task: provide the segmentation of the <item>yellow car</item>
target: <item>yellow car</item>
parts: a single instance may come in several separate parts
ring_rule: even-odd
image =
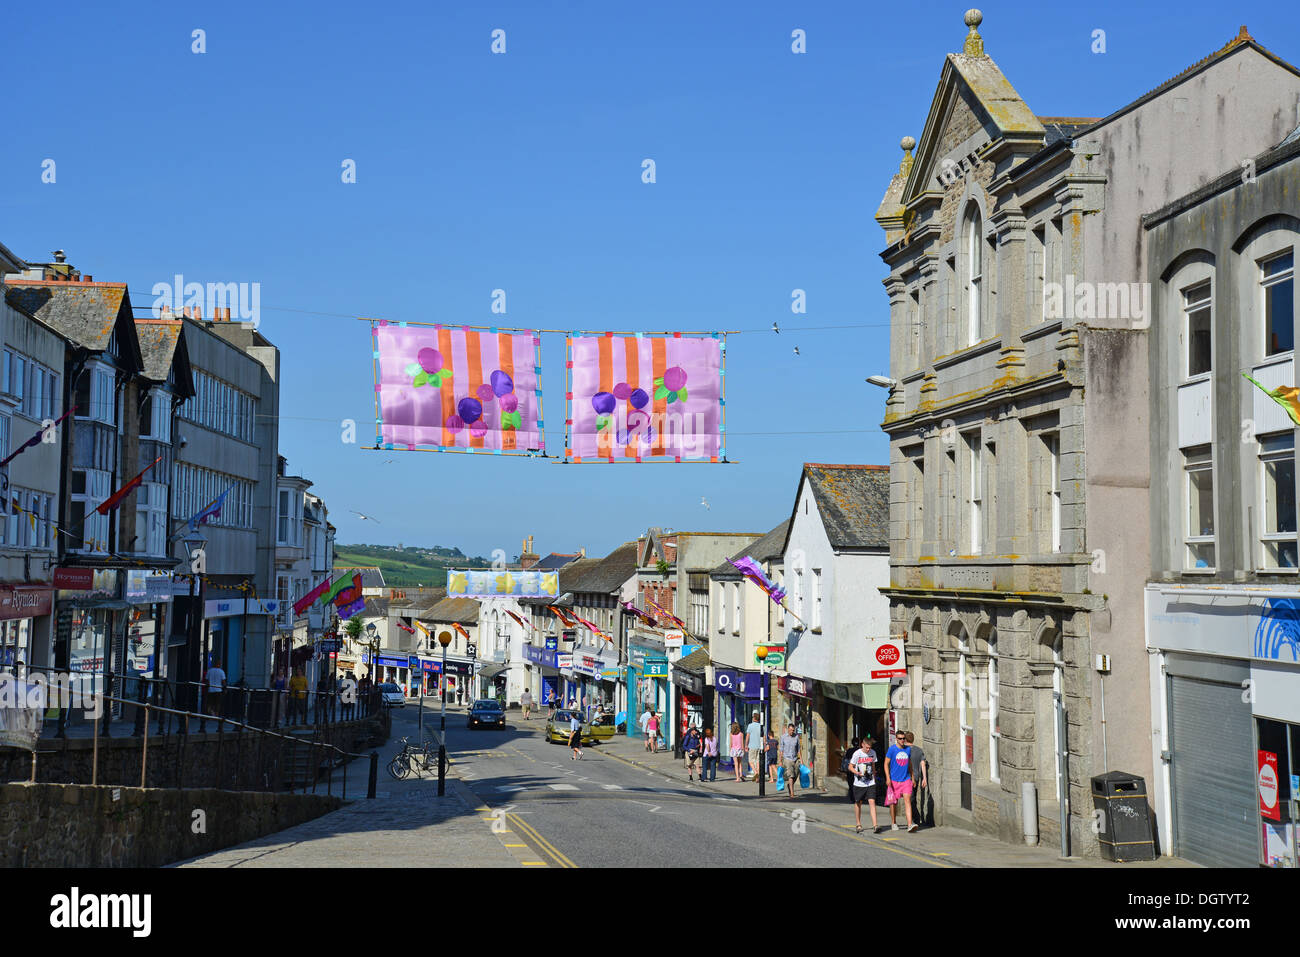
[[[613,714],[598,714],[593,722],[583,722],[581,729],[581,740],[584,745],[591,745],[613,737],[615,729]],[[555,716],[546,723],[545,735],[548,742],[564,744],[569,743],[571,716],[580,713],[564,709],[556,712]]]

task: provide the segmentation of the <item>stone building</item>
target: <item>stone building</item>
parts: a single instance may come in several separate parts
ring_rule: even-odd
[[[905,155],[875,218],[885,230],[891,324],[890,389],[883,426],[891,442],[891,628],[905,638],[910,679],[898,717],[928,752],[938,820],[1020,840],[1021,783],[1037,783],[1042,841],[1058,841],[1060,800],[1066,799],[1073,853],[1096,854],[1089,778],[1110,769],[1153,777],[1147,655],[1143,638],[1143,584],[1149,571],[1147,330],[1152,317],[1140,218],[1278,141],[1296,125],[1300,74],[1242,33],[1217,52],[1103,119],[1036,116],[984,50],[979,11],[971,10],[963,53],[947,55],[920,140],[903,139]],[[1065,741],[1057,738],[1058,707],[1064,711]],[[1095,669],[1100,654],[1109,655],[1109,671]],[[1063,775],[1056,755],[1068,752]]]
[[[1300,761],[1300,599],[1295,452],[1296,425],[1281,406],[1242,373],[1269,389],[1295,386],[1295,261],[1300,239],[1300,133],[1298,127],[1278,147],[1227,168],[1214,181],[1145,217],[1148,279],[1155,293],[1150,348],[1152,549],[1146,620],[1151,682],[1153,802],[1167,823],[1161,834],[1165,850],[1208,866],[1297,866],[1297,765]],[[1271,811],[1261,800],[1273,775]]]

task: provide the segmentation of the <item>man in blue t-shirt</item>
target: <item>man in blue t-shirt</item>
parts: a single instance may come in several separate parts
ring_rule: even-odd
[[[910,796],[913,788],[910,765],[910,749],[906,744],[905,731],[897,731],[894,744],[887,750],[885,763],[888,769],[888,789],[885,803],[890,808],[892,830],[900,830],[896,819],[899,803],[904,807],[906,813],[907,831],[912,832],[918,829],[913,822]]]

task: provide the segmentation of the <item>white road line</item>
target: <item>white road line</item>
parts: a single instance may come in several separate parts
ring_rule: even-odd
[[[527,786],[518,786],[511,785],[507,786],[498,786],[494,789],[499,792],[514,792],[527,790]]]
[[[739,803],[739,799],[733,797],[729,797],[714,795],[713,798],[715,800],[735,802]]]
[[[551,784],[547,786],[552,790],[574,791],[578,790],[578,786],[570,784]]]
[[[601,787],[606,790],[622,790],[622,786],[615,784],[605,784]]]

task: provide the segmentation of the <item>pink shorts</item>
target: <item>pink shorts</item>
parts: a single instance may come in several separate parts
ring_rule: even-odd
[[[902,782],[898,782],[890,781],[888,786],[886,800],[886,805],[893,805],[899,800],[911,794],[913,789],[913,783],[910,778]]]

